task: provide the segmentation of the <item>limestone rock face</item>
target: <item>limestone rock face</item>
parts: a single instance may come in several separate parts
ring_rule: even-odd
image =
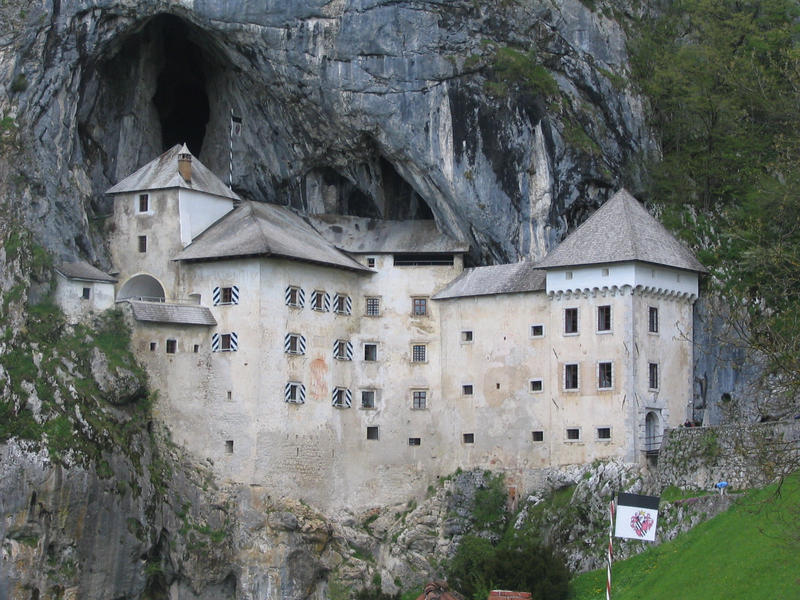
[[[227,180],[232,165],[233,188],[247,197],[294,206],[309,212],[335,212],[403,218],[434,215],[443,230],[470,240],[476,262],[541,256],[591,209],[623,184],[636,191],[641,160],[658,151],[644,123],[642,101],[624,81],[628,70],[623,21],[630,16],[616,3],[597,2],[594,12],[578,0],[525,0],[521,2],[338,0],[244,2],[240,0],[157,1],[97,0],[32,4],[19,1],[3,2],[0,53],[0,111],[17,134],[15,164],[1,194],[52,249],[103,262],[101,219],[111,209],[102,191],[174,143],[186,141],[200,159]],[[230,138],[232,115],[242,130]]]

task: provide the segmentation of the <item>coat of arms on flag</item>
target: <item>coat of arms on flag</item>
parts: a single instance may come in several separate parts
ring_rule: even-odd
[[[619,493],[617,506],[615,536],[617,537],[650,541],[654,541],[658,514],[659,497],[623,493]]]

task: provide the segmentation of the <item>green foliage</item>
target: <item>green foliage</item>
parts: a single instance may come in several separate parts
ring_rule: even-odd
[[[507,517],[506,510],[507,493],[503,474],[493,475],[490,472],[484,485],[476,490],[475,497],[475,503],[472,514],[473,521],[476,528],[480,530],[488,530],[498,533],[502,532]]]
[[[547,98],[555,97],[559,90],[556,81],[547,69],[538,62],[535,52],[531,51],[526,53],[510,47],[500,47],[495,52],[492,60],[490,76],[486,83],[486,89],[489,94],[497,97],[504,98],[508,96],[511,90],[516,90],[523,94]]]

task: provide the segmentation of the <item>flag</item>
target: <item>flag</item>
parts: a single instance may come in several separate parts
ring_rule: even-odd
[[[232,113],[231,118],[231,135],[237,137],[241,134],[242,124],[242,118],[238,116],[234,116]]]
[[[619,493],[617,506],[615,536],[617,537],[650,541],[654,541],[658,514],[659,497],[623,493]]]

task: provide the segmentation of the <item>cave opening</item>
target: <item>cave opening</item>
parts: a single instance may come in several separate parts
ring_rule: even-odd
[[[154,18],[149,25],[157,31],[162,45],[163,61],[157,78],[156,91],[152,99],[160,120],[162,141],[162,149],[166,150],[176,144],[185,142],[192,153],[196,156],[200,154],[210,114],[209,98],[207,92],[207,76],[206,69],[207,61],[201,48],[190,39],[189,26],[182,19],[169,15],[161,15]]]
[[[424,219],[433,219],[433,213],[427,203],[397,171],[391,162],[382,156],[378,159],[385,199],[385,217],[389,219],[407,220]]]

